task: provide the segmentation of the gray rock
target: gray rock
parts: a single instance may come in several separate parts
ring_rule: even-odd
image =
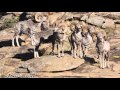
[[[102,27],[102,26],[105,21],[105,19],[103,17],[99,16],[94,16],[93,18],[93,16],[89,18],[86,20],[86,22],[97,26]]]

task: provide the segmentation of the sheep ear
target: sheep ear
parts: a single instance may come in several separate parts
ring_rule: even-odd
[[[105,42],[107,39],[107,37],[105,35],[104,38]]]

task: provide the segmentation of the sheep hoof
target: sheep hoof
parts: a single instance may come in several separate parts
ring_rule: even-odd
[[[104,69],[104,67],[101,67],[101,69]]]
[[[57,57],[60,58],[59,54]]]
[[[110,66],[107,66],[108,69],[110,69]]]
[[[80,59],[83,59],[83,56],[79,56]]]
[[[49,52],[51,53],[48,55],[53,55],[54,57],[55,53],[54,52]]]
[[[74,56],[73,58],[75,59],[78,58]]]
[[[61,57],[64,57],[64,54],[62,54]]]

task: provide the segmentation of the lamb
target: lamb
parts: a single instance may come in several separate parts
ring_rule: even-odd
[[[82,28],[80,24],[73,24],[75,25],[71,25],[73,26],[71,27],[73,31],[73,32],[69,38],[68,38],[71,45],[71,53],[72,53],[74,58],[78,57],[77,56],[77,54],[80,58],[84,57],[82,55],[81,43],[82,45]],[[73,30],[74,29],[76,30]],[[79,53],[79,54],[78,55],[78,53]]]
[[[65,28],[64,25],[59,25],[61,26],[58,26],[55,30],[53,34],[53,38],[52,47],[53,45],[52,50],[53,55],[55,53],[54,48],[55,50],[55,44],[57,44],[58,53],[57,51],[58,55],[59,58],[64,56],[64,42],[66,38],[65,32]],[[62,52],[62,53],[61,54],[61,52]]]
[[[108,67],[109,68],[110,67],[109,64],[110,48],[110,44],[107,40],[106,42],[103,35],[101,34],[103,33],[98,33],[97,36],[97,41],[96,45],[98,56],[100,63],[100,68],[104,69],[104,68]]]

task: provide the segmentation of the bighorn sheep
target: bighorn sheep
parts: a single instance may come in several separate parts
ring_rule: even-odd
[[[83,57],[86,57],[86,52],[89,48],[90,46],[93,42],[93,40],[91,34],[87,31],[86,31],[81,34],[83,35],[82,42],[82,47],[83,53]]]
[[[54,53],[55,45],[56,43],[57,45],[58,52],[56,53],[58,53],[58,57],[63,57],[64,55],[64,42],[66,38],[65,32],[65,28],[64,25],[59,25],[61,26],[56,27],[54,32],[53,35],[53,39],[54,39],[52,43],[52,47],[53,45],[52,50],[53,55],[55,52]],[[61,54],[61,52],[62,52],[62,53]]]
[[[14,35],[12,41],[12,46],[15,46],[14,41],[16,39],[17,46],[21,46],[20,45],[18,41],[20,35],[24,34],[29,35],[29,29],[31,29],[33,31],[34,30],[32,26],[33,26],[33,21],[31,20],[27,20],[25,21],[21,21],[16,24],[14,28],[15,30]]]
[[[34,58],[40,57],[39,56],[38,51],[39,47],[44,41],[45,40],[51,38],[49,37],[53,35],[53,30],[46,30],[48,31],[35,32],[34,32],[30,34],[34,47],[35,45],[34,50]]]
[[[107,67],[109,68],[109,63],[110,49],[110,44],[107,40],[106,42],[103,35],[102,34],[102,33],[98,33],[97,36],[97,41],[96,45],[98,56],[100,63],[100,68],[104,68],[103,69]]]
[[[96,35],[95,26],[89,25],[88,27],[88,31],[91,36],[92,36],[93,42],[97,41],[96,40]]]
[[[71,35],[68,39],[69,39],[71,46],[71,52],[73,54],[73,56],[75,58],[77,57],[77,55],[81,58],[82,58],[82,49],[81,49],[81,44],[82,44],[82,29],[80,24],[74,24],[74,25],[72,25],[71,29],[72,29],[73,32]],[[75,30],[74,29],[75,29]],[[74,31],[73,30],[74,30]]]
[[[15,46],[14,41],[16,39],[17,46],[21,46],[20,45],[18,41],[20,35],[25,34],[27,35],[31,33],[28,32],[29,29],[31,29],[31,31],[35,31],[35,29],[36,31],[35,26],[33,21],[29,19],[30,20],[22,21],[18,22],[15,26],[15,28],[14,26],[15,31],[12,41],[12,46]],[[47,22],[47,18],[48,17],[44,16],[40,18],[42,19],[41,20],[38,25],[39,28],[44,31],[44,30],[48,30],[49,26],[49,23]],[[33,45],[33,42],[32,43]]]

